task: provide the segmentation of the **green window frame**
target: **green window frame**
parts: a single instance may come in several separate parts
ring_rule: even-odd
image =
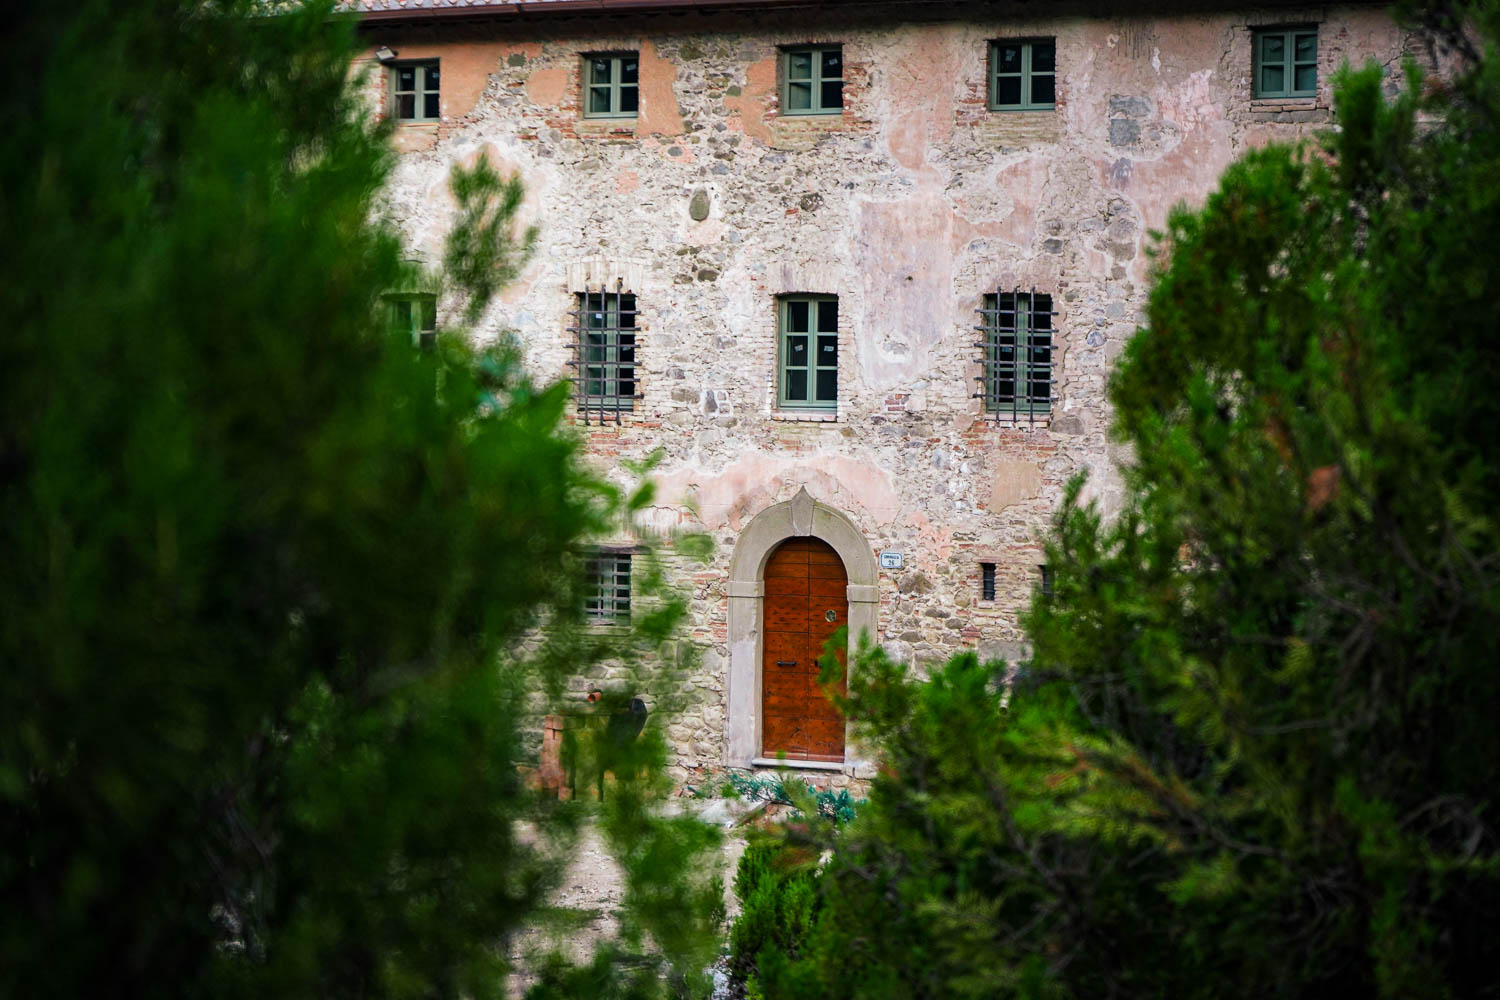
[[[428,350],[434,348],[436,336],[436,296],[429,293],[400,293],[386,296],[390,328],[394,333],[408,336],[413,346]]]
[[[1260,98],[1316,97],[1317,91],[1318,28],[1314,25],[1257,29],[1253,37],[1253,97]]]
[[[390,78],[392,112],[397,121],[414,123],[435,122],[440,119],[440,68],[438,60],[394,63],[390,68]]]
[[[830,295],[786,296],[779,300],[777,401],[779,407],[787,409],[835,410],[838,402],[838,298]]]
[[[636,52],[590,54],[585,56],[585,83],[583,116],[587,118],[637,118],[639,108],[639,58]]]
[[[783,115],[841,115],[844,107],[843,95],[844,79],[841,45],[826,45],[783,49],[781,57],[781,110]]]
[[[989,109],[995,111],[1038,111],[1055,109],[1056,85],[1056,42],[1050,39],[1003,39],[990,42],[989,79]]]
[[[1017,291],[986,294],[981,311],[982,323],[978,329],[982,333],[979,382],[985,410],[1001,420],[1032,422],[1049,414],[1053,398],[1055,331],[1051,295]]]
[[[585,617],[592,625],[625,625],[629,623],[631,614],[631,550],[601,549],[590,550],[585,560],[586,582],[584,592]]]

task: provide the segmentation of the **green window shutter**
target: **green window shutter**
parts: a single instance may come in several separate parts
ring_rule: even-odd
[[[784,50],[782,54],[782,115],[798,115],[841,114],[843,109],[843,63],[841,46],[819,46]]]
[[[639,54],[633,53],[598,54],[585,56],[585,89],[583,109],[584,118],[634,118],[638,116],[639,102]]]
[[[439,61],[430,61],[394,64],[390,70],[391,91],[394,117],[401,122],[436,122],[441,118],[440,97],[440,72]]]
[[[792,296],[779,300],[778,365],[777,403],[781,408],[836,410],[838,398],[838,299],[833,296]]]
[[[1253,37],[1253,94],[1254,98],[1313,97],[1317,92],[1317,27],[1304,27],[1257,30]]]
[[[990,45],[989,106],[991,110],[1018,111],[1032,111],[1051,110],[1055,109],[1056,45],[1054,39],[997,40]]]

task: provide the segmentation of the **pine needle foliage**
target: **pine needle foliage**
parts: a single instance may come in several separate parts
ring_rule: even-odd
[[[523,736],[569,676],[599,663],[686,662],[663,654],[683,613],[660,573],[642,573],[639,626],[602,633],[583,624],[583,547],[639,510],[638,497],[586,471],[577,438],[561,429],[567,387],[534,385],[506,349],[478,350],[453,329],[421,351],[387,321],[387,292],[417,283],[477,316],[529,250],[512,223],[521,188],[481,164],[455,174],[460,224],[449,245],[450,272],[414,275],[373,207],[392,161],[385,131],[369,122],[351,75],[354,27],[323,3],[283,5],[275,16],[249,0],[82,1],[16,11],[0,44],[2,303],[11,323],[0,343],[0,907],[0,995],[23,997],[505,997],[512,939],[537,910],[563,865],[580,810],[540,799],[522,783]],[[610,843],[627,861],[626,919],[634,935],[630,996],[699,992],[716,908],[709,830],[658,816],[664,748],[659,722],[599,764],[624,776],[600,818]],[[615,951],[588,968],[613,976],[624,959]]]

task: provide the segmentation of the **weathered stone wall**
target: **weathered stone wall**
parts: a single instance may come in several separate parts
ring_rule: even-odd
[[[704,657],[696,707],[673,725],[684,771],[725,761],[728,563],[748,519],[803,489],[849,516],[875,549],[903,552],[905,568],[880,574],[878,638],[898,657],[928,660],[965,647],[1006,652],[1022,640],[1016,621],[1045,559],[1038,539],[1071,476],[1088,473],[1087,495],[1109,512],[1120,502],[1104,392],[1108,369],[1140,321],[1148,276],[1147,235],[1177,202],[1199,203],[1234,156],[1270,140],[1296,140],[1329,123],[1328,82],[1341,61],[1375,59],[1393,71],[1410,44],[1378,6],[1331,6],[1123,17],[1079,15],[996,19],[994,5],[907,5],[925,19],[847,12],[497,21],[488,25],[370,28],[371,49],[387,43],[405,58],[441,57],[443,121],[403,127],[389,205],[415,252],[436,260],[452,214],[448,169],[483,153],[527,182],[526,216],[541,228],[537,256],[477,328],[481,339],[516,330],[535,374],[548,380],[567,376],[567,313],[585,284],[618,283],[638,296],[640,401],[619,425],[585,427],[593,454],[619,477],[618,459],[665,448],[654,526],[709,531],[719,542],[715,563],[684,576]],[[1054,295],[1059,383],[1049,423],[1001,424],[979,411],[974,325],[984,294],[1019,286]],[[795,291],[840,297],[838,412],[817,418],[775,409],[775,296]],[[1059,93],[1055,112],[1003,113],[985,109],[987,43],[1001,37],[1056,37]],[[1251,99],[1251,31],[1256,24],[1319,24],[1319,97],[1270,103]],[[776,96],[779,45],[841,42],[846,66],[845,111],[840,117],[783,117]],[[639,51],[641,111],[636,121],[581,119],[581,52]],[[997,600],[980,601],[980,562],[997,563]],[[381,105],[384,84],[372,73],[371,103]]]

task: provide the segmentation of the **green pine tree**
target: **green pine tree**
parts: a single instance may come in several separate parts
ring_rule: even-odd
[[[520,188],[481,166],[454,174],[462,212],[443,274],[413,274],[371,207],[392,162],[384,131],[365,118],[349,73],[355,32],[324,3],[267,6],[244,0],[34,4],[6,25],[0,101],[0,227],[6,234],[0,302],[11,323],[0,343],[0,977],[0,996],[503,997],[512,937],[539,909],[581,814],[527,790],[518,771],[526,734],[567,677],[608,659],[639,665],[671,641],[684,604],[642,568],[634,627],[606,635],[582,627],[582,546],[647,503],[649,491],[626,495],[585,470],[576,438],[560,429],[567,388],[534,386],[506,350],[474,350],[460,332],[442,330],[426,352],[389,322],[386,293],[413,285],[454,298],[471,320],[529,249],[512,219]],[[657,818],[663,747],[655,725],[630,746],[604,745],[592,760],[622,775],[600,821],[627,865],[627,936],[641,993],[700,989],[718,893],[703,857],[713,838],[694,824]]]

